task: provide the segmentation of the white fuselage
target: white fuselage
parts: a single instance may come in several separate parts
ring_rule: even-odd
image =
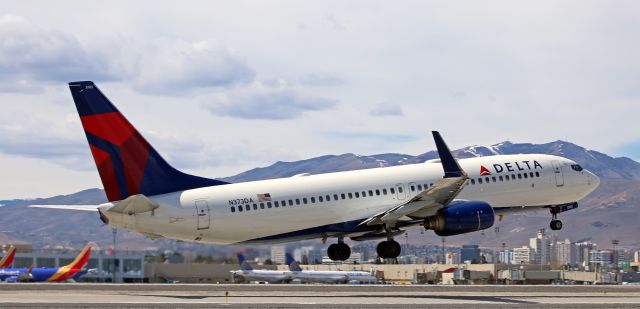
[[[426,163],[314,175],[303,175],[287,178],[239,183],[195,189],[148,197],[160,206],[152,212],[130,215],[107,211],[115,204],[109,203],[101,206],[100,210],[108,219],[110,225],[137,231],[147,235],[218,244],[229,244],[247,242],[277,242],[344,235],[353,235],[359,222],[381,212],[403,203],[443,177],[443,168],[437,159]],[[566,204],[578,201],[594,190],[599,184],[598,178],[587,170],[577,170],[573,161],[557,156],[533,154],[491,156],[457,160],[470,179],[456,199],[486,201],[496,209],[510,207],[529,207]],[[481,167],[485,167],[484,176],[480,176]],[[434,214],[424,213],[425,217]]]
[[[327,283],[346,283],[355,281],[363,283],[374,283],[378,280],[374,276],[367,272],[359,271],[325,271],[303,270],[293,271],[291,275],[293,279],[298,279],[304,282]]]
[[[285,282],[291,279],[291,273],[293,273],[289,271],[267,270],[237,270],[232,272],[233,275],[242,277],[250,281],[260,281],[274,283],[278,283]]]

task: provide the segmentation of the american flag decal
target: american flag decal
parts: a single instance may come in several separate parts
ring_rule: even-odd
[[[257,197],[259,202],[272,201],[272,199],[269,193],[265,193],[263,194],[257,194]]]

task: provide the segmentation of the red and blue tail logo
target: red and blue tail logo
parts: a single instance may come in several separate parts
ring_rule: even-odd
[[[486,176],[491,175],[491,172],[485,167],[481,165],[480,168],[480,175],[482,176]]]
[[[102,93],[92,81],[68,83],[74,100],[100,176],[109,201],[115,201],[124,199],[131,195],[142,194],[149,196],[196,188],[226,184],[225,182],[186,174],[179,171],[169,165]]]

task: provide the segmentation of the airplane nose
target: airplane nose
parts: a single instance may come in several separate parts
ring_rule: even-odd
[[[589,171],[586,171],[587,179],[587,184],[590,186],[591,190],[595,190],[599,185],[600,184],[600,180],[599,177]]]

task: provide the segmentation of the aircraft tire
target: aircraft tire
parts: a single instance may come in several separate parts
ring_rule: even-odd
[[[558,220],[552,220],[550,223],[550,228],[553,230],[561,230],[563,226],[563,225],[562,221]]]
[[[348,259],[350,257],[351,251],[350,247],[347,244],[343,243],[338,243],[337,246],[336,252],[336,256],[338,259],[339,260],[344,261]]]
[[[335,261],[339,260],[338,257],[337,253],[338,249],[338,244],[331,244],[327,249],[327,254],[329,258],[333,261]]]

